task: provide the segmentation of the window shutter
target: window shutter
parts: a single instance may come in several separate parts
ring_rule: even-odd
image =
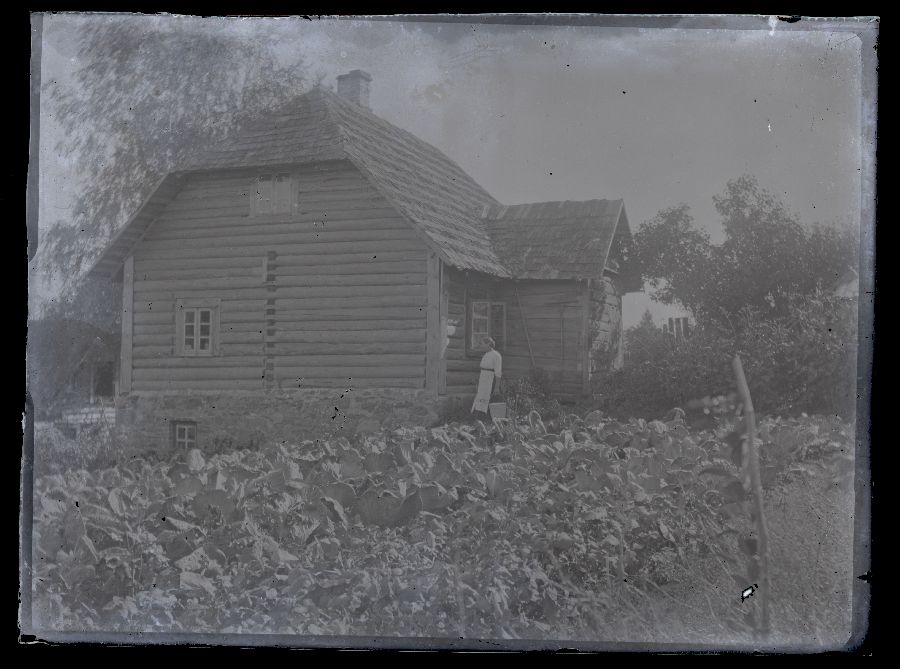
[[[251,201],[251,216],[271,214],[285,214],[292,215],[298,207],[299,193],[299,181],[294,175],[287,173],[279,173],[275,174],[262,174],[257,177],[253,189]]]

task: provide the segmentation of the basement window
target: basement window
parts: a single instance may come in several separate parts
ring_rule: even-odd
[[[257,178],[252,194],[251,207],[251,215],[255,216],[273,214],[291,214],[298,205],[298,184],[297,179],[286,173],[264,174]]]
[[[195,422],[191,421],[177,421],[173,423],[172,435],[174,448],[178,448],[188,450],[196,447],[197,435],[197,427]]]
[[[176,300],[176,354],[182,356],[212,356],[218,354],[219,324],[219,300],[204,300],[198,301]]]

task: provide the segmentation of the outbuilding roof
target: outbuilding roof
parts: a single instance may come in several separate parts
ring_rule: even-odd
[[[607,268],[607,261],[615,243],[620,243],[623,250],[631,242],[631,235],[622,200],[595,199],[586,201],[558,201],[487,207],[482,213],[495,250],[515,277],[529,279],[566,279],[599,278]],[[615,271],[626,271],[625,278],[632,279],[627,273],[628,267],[616,267]]]

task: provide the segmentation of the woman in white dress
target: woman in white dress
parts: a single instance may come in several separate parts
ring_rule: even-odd
[[[476,395],[473,404],[472,411],[488,412],[490,400],[495,388],[495,378],[498,386],[502,375],[502,357],[499,352],[495,350],[495,341],[489,337],[485,337],[482,342],[489,348],[481,360],[480,366],[481,370]]]

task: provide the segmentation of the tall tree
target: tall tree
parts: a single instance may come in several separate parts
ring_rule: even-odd
[[[660,211],[654,218],[641,225],[635,236],[635,250],[655,299],[668,304],[680,303],[691,311],[699,321],[733,323],[741,311],[747,306],[766,316],[783,316],[788,312],[791,296],[832,288],[842,275],[858,266],[858,235],[848,226],[804,225],[773,195],[760,187],[755,177],[745,176],[728,183],[724,192],[713,199],[725,233],[723,244],[712,244],[708,234],[697,227],[686,204]]]
[[[57,221],[42,237],[38,264],[46,276],[61,276],[69,282],[80,274],[165,173],[183,164],[193,153],[220,138],[249,117],[299,94],[306,83],[298,65],[285,66],[278,61],[272,40],[254,39],[232,22],[173,17],[96,16],[86,19],[79,28],[77,56],[81,64],[75,75],[76,85],[67,87],[55,80],[45,85],[44,94],[66,135],[56,148],[61,156],[71,159],[87,185],[74,202],[72,219]]]
[[[653,353],[670,340],[656,324],[648,307],[644,313],[639,323],[627,329],[624,334],[625,340],[626,362],[634,360],[646,360],[651,358]]]

